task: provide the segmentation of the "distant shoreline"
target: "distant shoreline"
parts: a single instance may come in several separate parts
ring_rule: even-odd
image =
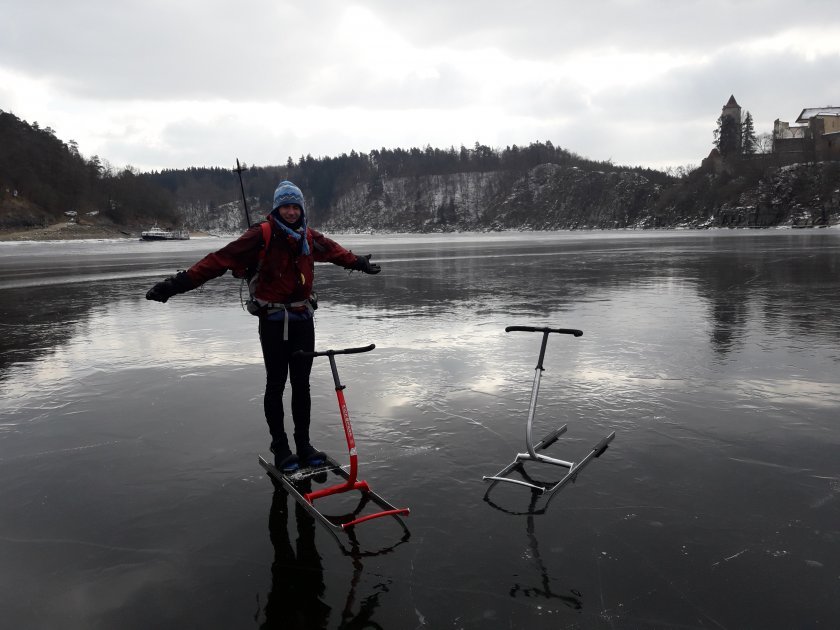
[[[44,227],[25,229],[0,229],[0,242],[31,241],[76,240],[105,239],[140,239],[140,231],[130,231],[115,226],[105,225],[81,224],[73,222],[63,222]],[[191,231],[190,235],[194,237],[210,236],[207,232]]]
[[[115,226],[81,224],[66,222],[43,227],[23,230],[17,229],[0,229],[0,242],[45,241],[95,240],[100,239],[123,239],[140,240],[140,230],[132,231],[125,230]],[[680,226],[644,229],[638,230],[654,232],[661,230],[689,230],[704,231],[708,229],[727,230],[744,230],[748,231],[782,229],[795,229],[840,228],[840,224],[833,224],[826,226],[793,226],[789,225],[760,227],[688,228]],[[236,234],[227,235],[213,234],[202,231],[190,231],[190,236],[194,238],[210,237],[236,239]],[[627,228],[613,230],[591,230],[594,231],[637,231]],[[352,232],[333,232],[343,234],[360,234]],[[376,234],[388,234],[389,232],[381,231]],[[527,231],[541,231],[539,230],[523,230]]]

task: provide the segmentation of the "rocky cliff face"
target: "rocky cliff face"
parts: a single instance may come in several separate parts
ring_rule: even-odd
[[[184,218],[184,224],[190,228],[208,232],[212,234],[223,234],[228,235],[241,233],[245,228],[245,220],[241,202],[235,201],[224,203],[214,208],[209,204],[197,201],[192,203],[179,205],[179,210]],[[252,221],[258,221],[263,218],[251,212]]]
[[[316,199],[309,207],[310,224],[330,232],[358,231],[409,232],[451,231],[656,228],[679,227],[766,227],[778,225],[807,226],[833,224],[840,222],[840,163],[835,162],[762,169],[724,177],[699,170],[664,187],[635,171],[600,171],[545,163],[519,175],[506,171],[461,173],[377,179],[356,184],[338,193],[330,207],[319,207]],[[244,225],[241,202],[232,201],[211,209],[209,204],[194,203],[181,208],[191,227],[224,234],[240,233]],[[269,211],[258,199],[249,199],[252,220],[258,221]]]
[[[586,171],[575,167],[561,167],[550,163],[533,168],[526,176],[514,182],[504,199],[490,210],[494,215],[493,220],[506,228],[547,229],[576,229],[593,228],[602,229],[644,226],[660,191],[659,187],[637,173],[621,172]]]
[[[492,172],[379,179],[373,182],[358,184],[340,196],[328,211],[328,220],[318,221],[318,209],[313,209],[313,221],[329,230],[378,230],[391,231],[470,230],[488,228],[486,216],[489,208],[496,204],[499,192],[503,187],[504,173]]]
[[[613,228],[643,225],[660,188],[636,173],[590,171],[544,163],[529,171],[525,176],[515,177],[506,172],[468,173],[387,179],[358,184],[342,195],[329,211],[329,218],[323,222],[314,221],[329,230],[438,231],[448,230]]]
[[[716,224],[724,226],[740,226],[763,227],[783,224],[795,227],[808,227],[835,224],[840,220],[840,162],[821,162],[819,163],[795,164],[766,171],[756,185],[748,186],[735,200],[723,202],[718,210]]]

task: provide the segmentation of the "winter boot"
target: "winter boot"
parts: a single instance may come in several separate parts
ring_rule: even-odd
[[[310,444],[307,444],[297,447],[297,456],[300,463],[304,466],[318,466],[323,465],[326,461],[326,454],[323,452],[316,449]]]
[[[291,452],[288,446],[284,448],[272,448],[272,452],[274,453],[274,466],[283,473],[286,474],[294,472],[299,469],[300,465],[299,457]]]

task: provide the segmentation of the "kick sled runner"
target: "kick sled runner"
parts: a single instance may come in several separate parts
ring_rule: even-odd
[[[573,329],[521,326],[507,326],[505,332],[536,332],[542,334],[542,341],[532,389],[525,434],[526,452],[517,454],[513,462],[494,475],[482,477],[485,481],[492,482],[485,495],[485,500],[497,483],[509,483],[527,487],[535,493],[552,495],[568,483],[575,480],[584,467],[594,458],[600,457],[614,438],[615,432],[609,434],[592,447],[590,451],[578,462],[568,461],[547,456],[541,452],[554,444],[567,429],[565,424],[553,430],[534,445],[532,438],[532,428],[540,386],[541,374],[544,370],[543,364],[549,335],[553,333],[572,335],[577,338],[583,334],[581,330]],[[526,473],[524,465],[528,461],[557,466],[567,469],[566,473],[558,482],[543,482],[535,480]],[[508,477],[513,472],[519,473],[519,479]]]
[[[394,506],[372,490],[366,481],[358,480],[358,458],[355,440],[343,391],[346,387],[341,384],[336,366],[335,355],[361,353],[374,350],[375,344],[362,347],[311,352],[297,351],[292,357],[329,357],[341,418],[350,458],[349,472],[328,455],[324,465],[304,468],[285,474],[260,455],[259,462],[274,480],[278,482],[317,520],[327,527],[334,535],[365,522],[382,517],[394,517],[407,534],[407,528],[401,517],[409,514],[409,509]],[[316,507],[315,503],[318,499],[358,490],[360,497],[359,503],[351,513],[338,516],[328,516]],[[344,481],[312,490],[312,482],[323,482],[334,476]],[[381,511],[363,512],[370,502],[379,507]]]

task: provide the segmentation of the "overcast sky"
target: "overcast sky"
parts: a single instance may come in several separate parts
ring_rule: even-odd
[[[792,123],[803,108],[840,104],[840,11],[829,0],[616,0],[612,1],[382,0],[181,0],[141,1],[89,0],[0,0],[0,109],[52,129],[64,141],[75,140],[84,156],[98,155],[117,169],[129,165],[141,170],[201,166],[232,167],[236,159],[255,165],[275,165],[310,154],[316,157],[381,148],[473,146],[477,142],[497,148],[546,140],[591,159],[661,168],[698,163],[711,150],[716,118],[731,94],[754,116],[756,133],[769,132],[776,117]]]

